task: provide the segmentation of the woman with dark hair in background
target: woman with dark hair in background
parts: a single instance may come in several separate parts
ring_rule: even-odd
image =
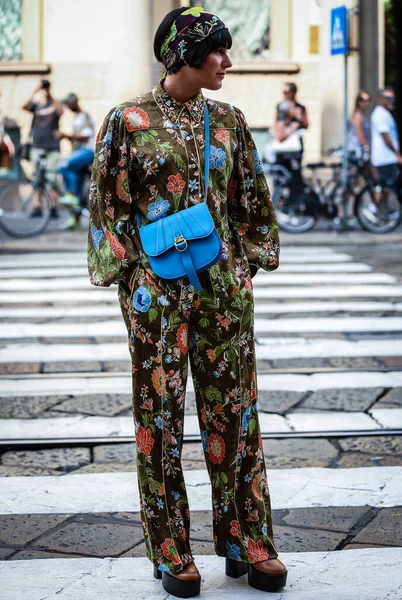
[[[357,158],[359,158],[366,154],[369,158],[370,152],[370,123],[366,113],[371,101],[370,95],[364,91],[360,91],[356,98],[354,111],[351,119],[348,125],[348,132],[347,147],[350,152],[355,152]]]
[[[235,578],[247,573],[250,586],[271,592],[285,585],[287,572],[274,545],[270,500],[257,407],[256,360],[254,346],[252,277],[260,267],[269,272],[279,265],[279,244],[277,224],[261,162],[243,113],[233,106],[203,97],[201,88],[220,90],[227,69],[233,66],[227,52],[233,41],[222,20],[199,7],[175,9],[166,16],[155,34],[154,54],[167,70],[153,91],[113,108],[106,117],[97,138],[91,190],[88,259],[91,282],[99,287],[119,283],[119,299],[128,334],[132,362],[133,404],[141,517],[147,557],[154,563],[154,576],[161,580],[165,590],[181,598],[199,594],[201,579],[190,548],[190,512],[181,462],[187,370],[190,357],[203,450],[212,487],[214,545],[217,556],[226,557],[226,574]],[[205,197],[222,245],[222,255],[213,266],[199,274],[199,289],[186,278],[171,282],[155,274],[142,245],[138,229],[201,203]],[[209,149],[209,186],[205,186],[204,162]],[[210,146],[205,149],[206,121],[209,113]]]

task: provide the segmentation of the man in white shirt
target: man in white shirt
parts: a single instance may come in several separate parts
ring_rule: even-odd
[[[402,165],[402,157],[400,151],[399,137],[396,123],[391,113],[394,108],[395,100],[395,95],[392,88],[386,87],[380,91],[378,103],[371,116],[371,135],[372,139],[371,154],[372,164],[376,167],[378,174],[379,184],[392,189],[398,194],[399,165]]]

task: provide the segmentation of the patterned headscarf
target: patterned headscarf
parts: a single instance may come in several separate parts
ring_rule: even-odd
[[[207,12],[200,6],[196,6],[188,9],[180,14],[172,25],[161,47],[161,59],[166,69],[168,69],[175,63],[180,60],[185,61],[185,54],[198,43],[202,41],[215,32],[226,28],[225,24],[216,16]]]

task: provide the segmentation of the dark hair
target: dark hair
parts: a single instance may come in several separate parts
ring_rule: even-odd
[[[368,96],[371,101],[371,97],[369,93],[363,90],[360,90],[356,97],[355,106],[354,110],[357,111],[359,107],[359,102],[363,99],[362,97],[364,94]]]
[[[49,90],[50,88],[50,84],[49,80],[45,79],[42,79],[41,81],[41,85],[42,89]]]
[[[289,88],[289,92],[295,95],[296,95],[298,90],[297,85],[293,82],[285,82],[284,86],[285,85]]]
[[[184,64],[194,68],[201,68],[206,61],[209,54],[215,50],[221,48],[226,48],[230,49],[232,45],[232,38],[228,29],[222,29],[209,36],[189,50],[185,55],[185,62],[180,60],[173,64],[168,70],[169,74],[177,73]],[[155,34],[153,47],[155,56],[158,62],[163,62],[161,56],[161,47],[173,23],[180,14],[190,7],[181,7],[181,8],[173,10],[166,15],[159,26]]]

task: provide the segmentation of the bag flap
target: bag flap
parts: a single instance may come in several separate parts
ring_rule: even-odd
[[[175,245],[175,238],[182,236],[188,241],[203,238],[211,234],[214,228],[214,222],[205,202],[202,202],[189,208],[160,219],[154,223],[144,226],[140,228],[140,234],[141,240],[145,253],[150,256],[158,256]]]

